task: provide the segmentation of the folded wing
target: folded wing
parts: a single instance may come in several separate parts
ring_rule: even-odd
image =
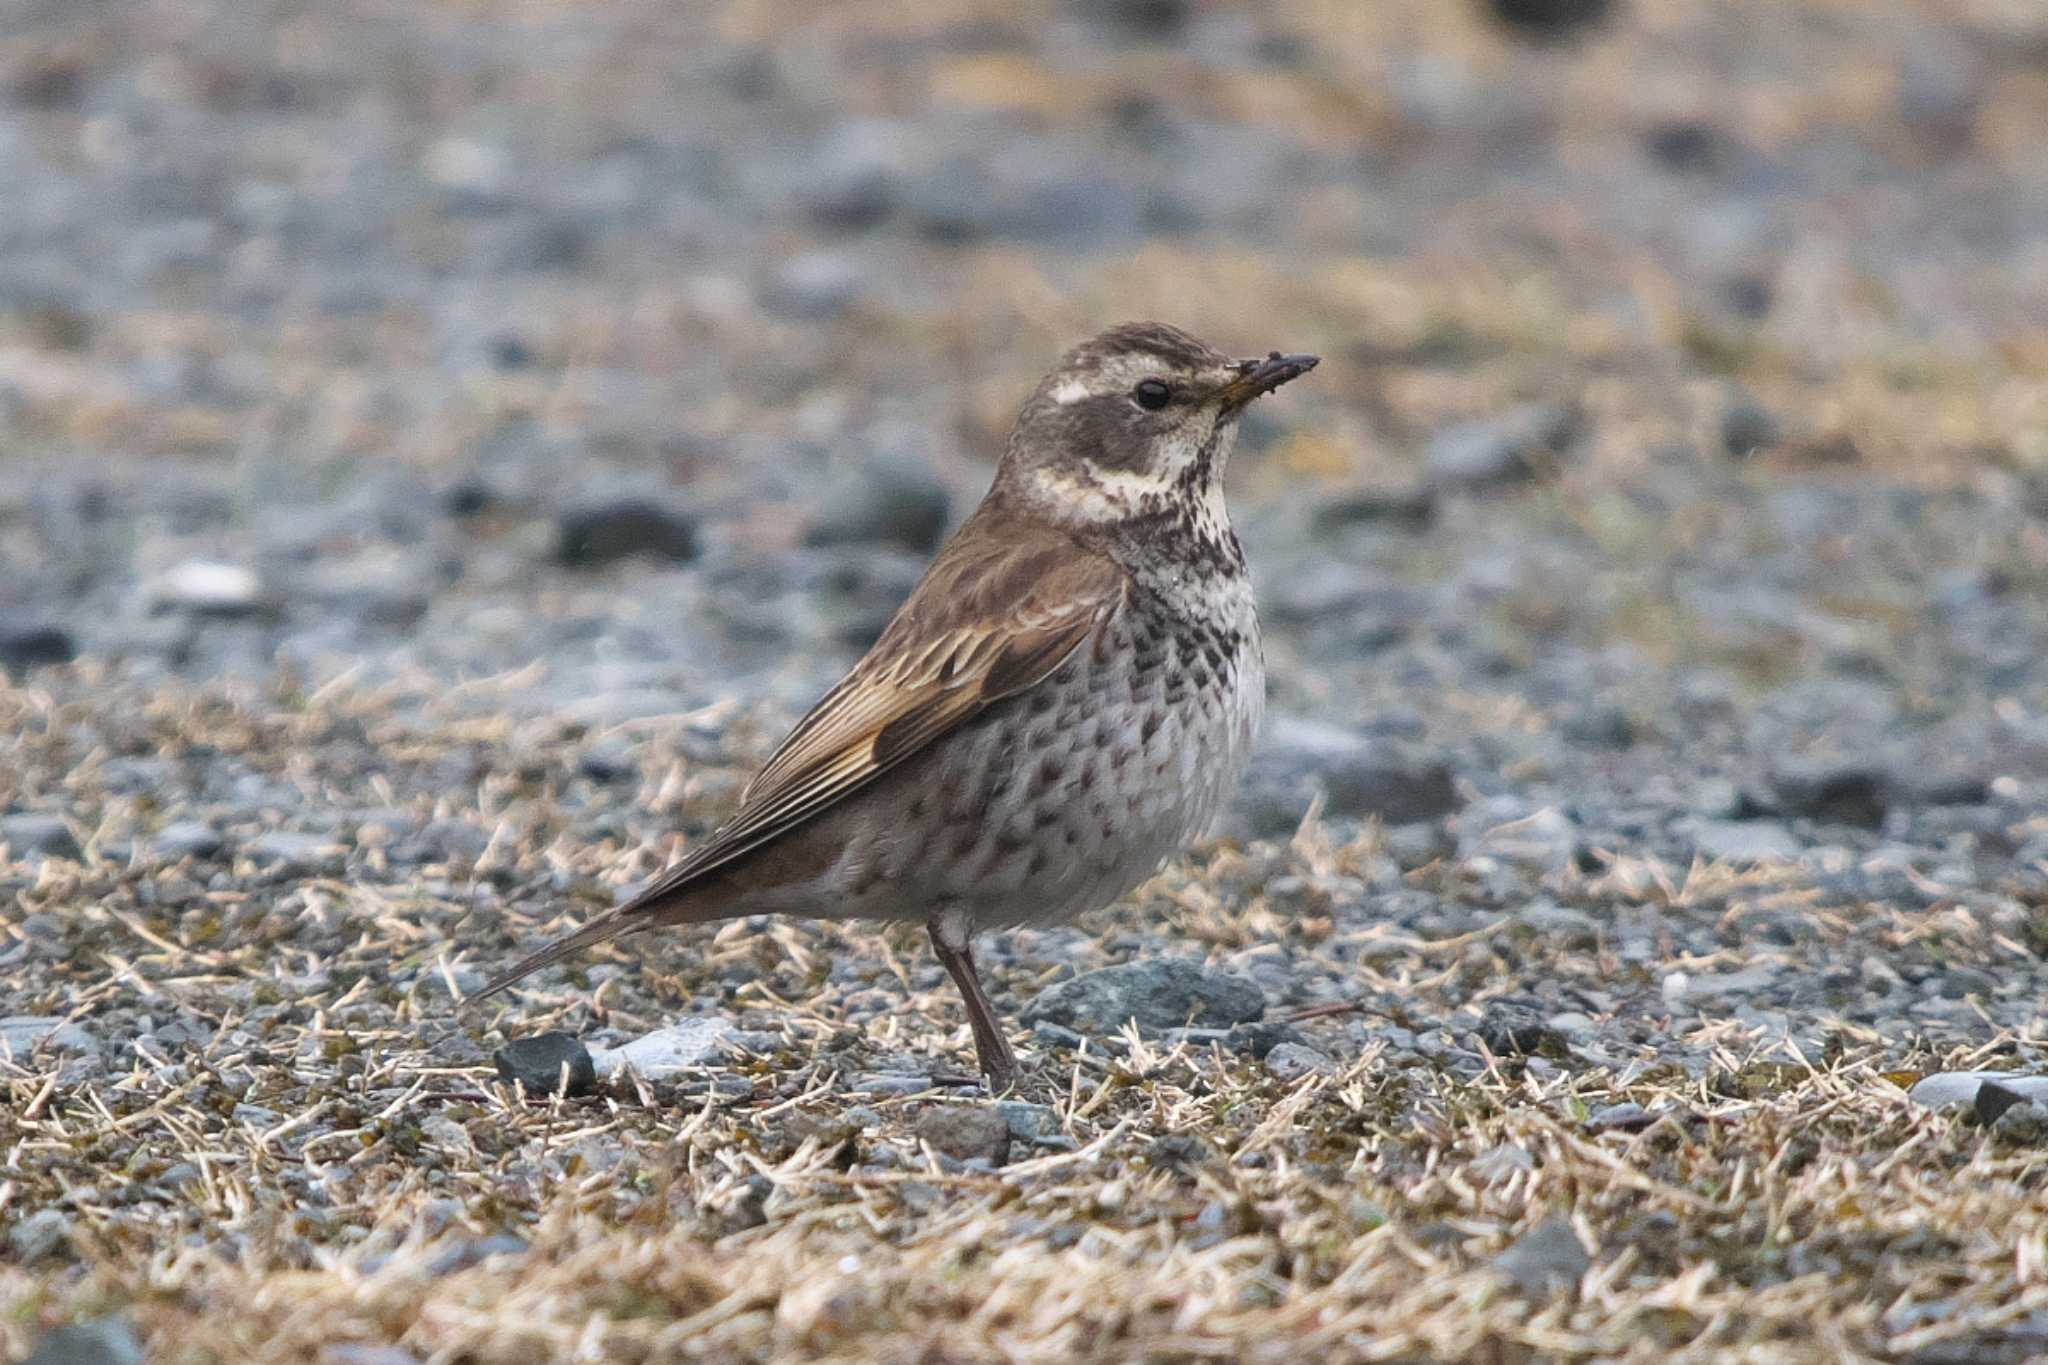
[[[1041,682],[1101,631],[1124,605],[1130,584],[1122,569],[1051,529],[1009,532],[955,539],[941,553],[872,649],[796,726],[745,789],[734,816],[631,902],[601,915],[579,931],[543,947],[486,986],[479,999],[585,947],[662,921],[661,911],[703,879],[807,823],[984,710]]]

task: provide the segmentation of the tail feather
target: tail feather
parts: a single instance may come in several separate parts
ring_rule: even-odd
[[[480,1001],[497,994],[536,972],[584,949],[619,936],[652,926],[644,914],[629,917],[627,912],[638,907],[625,906],[602,913],[578,930],[551,941],[528,955],[487,984],[471,1001]]]

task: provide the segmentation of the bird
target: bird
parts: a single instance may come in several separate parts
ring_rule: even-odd
[[[1277,352],[1236,360],[1168,323],[1118,324],[1069,350],[1024,401],[986,496],[944,545],[869,651],[798,722],[748,782],[732,815],[636,896],[520,960],[473,997],[480,1001],[585,948],[639,931],[766,914],[883,921],[920,921],[964,1003],[981,1071],[996,1094],[1015,1086],[1018,1060],[978,976],[971,940],[979,932],[1062,922],[1115,902],[1205,830],[1249,760],[1264,708],[1264,661],[1251,578],[1224,501],[1223,478],[1248,404],[1315,368],[1318,356]]]

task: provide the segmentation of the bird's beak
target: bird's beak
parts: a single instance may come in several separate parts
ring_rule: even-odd
[[[1242,360],[1237,365],[1238,377],[1222,389],[1221,394],[1225,412],[1234,412],[1244,407],[1253,399],[1305,374],[1319,363],[1319,356],[1304,354],[1285,355],[1276,351],[1263,358]]]

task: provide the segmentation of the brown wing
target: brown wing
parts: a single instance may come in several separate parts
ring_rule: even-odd
[[[946,546],[869,653],[800,721],[745,789],[734,817],[637,897],[522,961],[480,993],[486,996],[581,948],[654,922],[662,904],[705,876],[805,823],[983,710],[1045,679],[1118,612],[1125,600],[1129,579],[1111,560],[1082,549],[1058,531],[1003,526],[999,531],[970,524]]]

